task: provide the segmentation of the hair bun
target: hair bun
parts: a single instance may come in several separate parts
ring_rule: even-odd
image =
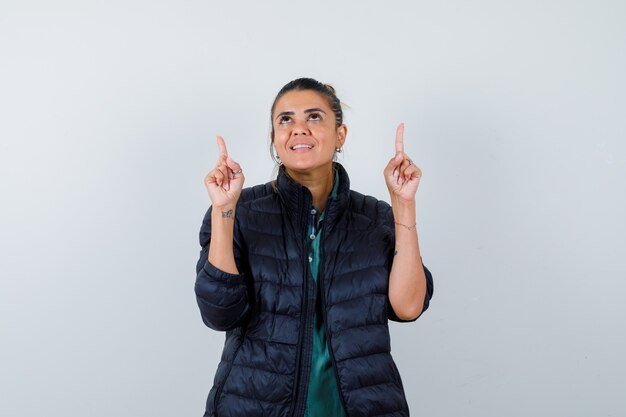
[[[336,95],[336,91],[334,87],[330,84],[324,84],[324,86],[330,90],[334,95]]]

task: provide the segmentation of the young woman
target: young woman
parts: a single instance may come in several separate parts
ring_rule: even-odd
[[[409,412],[401,379],[391,355],[388,321],[415,321],[428,306],[433,290],[432,274],[422,265],[416,229],[415,196],[422,172],[403,151],[403,124],[397,128],[395,143],[396,152],[383,170],[392,205],[350,189],[348,174],[334,156],[343,149],[347,134],[340,103],[332,87],[306,77],[290,82],[279,91],[271,110],[271,152],[278,165],[277,180],[243,189],[245,176],[242,167],[228,155],[224,139],[218,136],[219,159],[204,181],[212,203],[204,218],[200,233],[201,254],[197,267],[195,290],[203,321],[209,328],[227,332],[224,349],[207,402],[205,416],[234,417],[324,417],[409,416]]]

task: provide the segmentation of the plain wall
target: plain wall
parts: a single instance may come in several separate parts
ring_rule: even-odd
[[[347,141],[342,159],[355,190],[389,201],[381,170],[394,153],[395,126],[405,121],[405,150],[424,172],[417,196],[418,231],[423,260],[433,273],[436,291],[429,310],[414,324],[391,324],[393,354],[400,369],[413,415],[434,417],[621,416],[626,414],[625,260],[626,96],[626,4],[622,1],[248,1],[2,1],[0,8],[0,416],[201,416],[225,336],[202,325],[194,296],[195,265],[199,255],[198,230],[210,200],[201,181],[217,160],[216,134],[224,135],[230,154],[246,170],[246,186],[270,181],[274,167],[268,152],[269,106],[282,84],[305,75],[333,84],[346,107]]]

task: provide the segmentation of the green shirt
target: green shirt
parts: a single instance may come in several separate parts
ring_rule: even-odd
[[[322,221],[326,212],[321,213],[315,227],[313,227],[315,216],[319,210],[313,205],[310,212],[309,229],[309,248],[308,253],[312,276],[316,283],[317,299],[315,312],[311,370],[305,414],[305,417],[340,417],[345,416],[329,350],[323,318],[321,299],[321,284],[318,275],[320,260],[320,248],[319,244],[322,230]],[[335,172],[334,183],[330,198],[335,198],[337,194],[338,182],[338,173]]]

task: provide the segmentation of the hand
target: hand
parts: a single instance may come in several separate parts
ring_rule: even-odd
[[[217,136],[217,140],[219,151],[219,155],[217,163],[214,169],[209,172],[204,179],[204,183],[214,207],[230,207],[234,208],[242,190],[245,177],[242,172],[240,165],[231,159],[228,155],[224,140],[221,136]]]
[[[415,165],[404,151],[403,138],[404,128],[404,124],[400,123],[397,128],[395,142],[396,154],[389,162],[384,171],[385,180],[392,199],[399,199],[403,202],[414,202],[416,193],[422,173],[420,169]]]

